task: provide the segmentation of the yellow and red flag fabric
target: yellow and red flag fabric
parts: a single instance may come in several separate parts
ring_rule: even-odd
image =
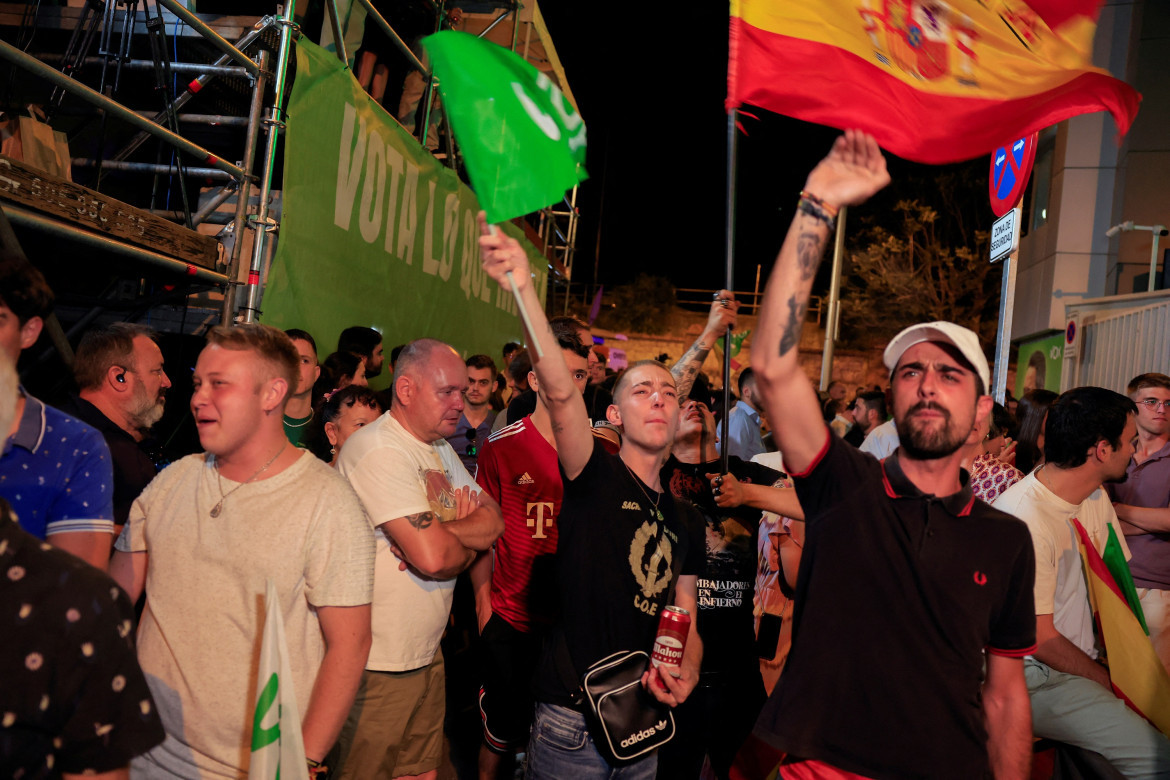
[[[1122,135],[1129,130],[1141,97],[1132,87],[1090,64],[1099,0],[953,0],[816,0],[732,0],[728,78],[728,109],[749,103],[778,113],[843,129],[853,127],[872,133],[883,148],[905,159],[934,164],[970,159],[1075,115],[1108,110]]]
[[[1125,576],[1115,577],[1105,561],[1112,559],[1116,568],[1119,558],[1127,573],[1128,569],[1120,552],[1120,546],[1111,526],[1103,558],[1097,551],[1083,526],[1074,518],[1073,524],[1077,534],[1092,606],[1109,665],[1109,673],[1114,692],[1134,710],[1146,718],[1163,733],[1170,736],[1170,677],[1162,665],[1146,632],[1117,582]]]

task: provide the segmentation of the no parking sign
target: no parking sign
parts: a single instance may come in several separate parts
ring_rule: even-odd
[[[1011,144],[997,148],[991,158],[989,193],[992,210],[997,217],[1002,217],[1019,203],[1026,188],[1033,164],[1036,150],[1037,134],[1034,133]]]

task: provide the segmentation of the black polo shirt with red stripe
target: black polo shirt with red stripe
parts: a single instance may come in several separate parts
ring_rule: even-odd
[[[1026,525],[974,498],[963,471],[961,491],[941,498],[918,491],[899,466],[900,450],[881,463],[826,432],[827,442],[805,474],[792,474],[807,519],[806,540],[797,580],[792,648],[778,686],[760,716],[755,735],[788,755],[821,760],[845,770],[875,778],[981,778],[990,775],[981,700],[984,652],[1020,658],[1036,649],[1033,605],[1034,553]]]

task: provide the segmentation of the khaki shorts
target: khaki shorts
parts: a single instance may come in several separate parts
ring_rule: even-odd
[[[389,780],[406,775],[415,775],[437,769],[441,764],[445,705],[445,669],[441,650],[429,666],[408,672],[364,671],[356,697],[340,737],[339,780]]]

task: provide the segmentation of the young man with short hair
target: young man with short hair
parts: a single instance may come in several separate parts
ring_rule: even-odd
[[[1170,778],[1170,741],[1114,694],[1108,669],[1102,662],[1078,540],[1082,531],[1099,554],[1104,551],[1111,525],[1119,532],[1117,517],[1102,483],[1124,479],[1138,440],[1134,401],[1113,391],[1095,387],[1080,387],[1062,394],[1049,409],[1045,425],[1044,464],[1001,494],[993,506],[1013,514],[1028,524],[1036,554],[1035,599],[1038,647],[1025,661],[1025,673],[1032,704],[1033,731],[1038,736],[1072,744],[1099,753],[1128,778]],[[1115,533],[1126,557],[1129,552],[1124,534]]]
[[[14,421],[2,432],[6,440],[0,453],[0,495],[9,501],[23,529],[105,572],[108,565],[113,534],[113,469],[109,449],[100,433],[88,424],[50,407],[18,387]],[[53,305],[53,294],[42,274],[24,258],[8,253],[0,255],[0,350],[15,364],[22,351],[35,345]]]
[[[1028,778],[1031,762],[1028,700],[1021,657],[1035,647],[1035,619],[1031,604],[1032,548],[1024,524],[975,500],[960,470],[961,447],[976,424],[991,412],[988,364],[975,333],[951,323],[927,323],[906,328],[888,344],[882,360],[890,372],[901,450],[881,463],[832,436],[819,412],[819,399],[798,361],[798,347],[814,277],[832,232],[838,208],[862,203],[889,182],[883,155],[873,138],[851,129],[836,140],[828,156],[810,173],[766,289],[751,353],[762,400],[805,514],[807,531],[796,590],[792,647],[778,685],[756,723],[752,746],[768,755],[767,772],[779,765],[780,778],[869,777]]]
[[[580,676],[592,665],[617,651],[651,650],[662,610],[672,601],[693,617],[680,667],[654,666],[641,677],[644,689],[659,702],[673,707],[685,700],[696,684],[703,646],[697,632],[697,576],[702,560],[701,522],[675,503],[661,482],[660,470],[667,456],[678,424],[679,404],[675,378],[664,366],[651,360],[632,364],[617,383],[607,419],[624,430],[619,455],[609,455],[591,431],[584,402],[549,327],[532,285],[526,254],[515,240],[488,230],[484,213],[479,213],[481,254],[486,272],[505,290],[512,289],[506,274],[511,272],[537,332],[526,334],[544,353],[533,366],[549,413],[564,485],[564,499],[559,519],[557,583],[560,611],[535,678],[536,715],[528,750],[529,778],[653,778],[657,766],[654,753],[617,768],[595,747],[601,735],[592,733],[576,701]]]
[[[467,388],[464,393],[464,406],[454,433],[447,439],[469,473],[475,475],[479,452],[489,436],[494,419],[491,406],[491,397],[497,373],[495,363],[488,355],[478,354],[466,359],[468,378]]]
[[[374,538],[357,498],[342,478],[311,454],[289,445],[281,424],[288,393],[297,381],[297,353],[287,335],[269,326],[250,324],[212,329],[194,370],[191,409],[204,452],[181,459],[160,473],[135,502],[111,564],[111,574],[135,601],[146,590],[147,598],[138,634],[139,654],[167,733],[167,740],[132,764],[144,776],[246,776],[253,735],[252,705],[255,701],[267,582],[274,582],[278,592],[307,761],[321,763],[335,742],[354,697],[369,648]]]
[[[526,745],[533,716],[532,684],[542,647],[556,613],[554,566],[563,493],[551,417],[539,393],[540,383],[534,371],[529,373],[528,384],[537,390],[537,405],[533,413],[491,435],[481,449],[477,482],[500,506],[506,528],[490,553],[480,556],[469,571],[475,595],[482,654],[482,679],[479,701],[484,738],[479,753],[479,778],[483,780],[513,776],[510,757]],[[574,326],[562,323],[552,329],[578,391],[585,389],[587,378],[586,350]]]
[[[842,439],[855,447],[860,447],[867,435],[885,420],[886,413],[885,394],[879,391],[870,391],[862,393],[856,397],[852,414],[854,424]]]
[[[759,397],[755,372],[749,367],[742,370],[738,378],[739,399],[733,407],[729,415],[728,426],[728,454],[749,462],[755,456],[766,451],[762,439],[762,416],[763,407]]]
[[[297,381],[287,402],[283,418],[283,426],[286,437],[292,445],[305,449],[304,441],[314,420],[313,397],[313,389],[321,373],[314,339],[308,332],[300,329],[288,329],[284,332],[291,340],[298,354],[298,365]]]
[[[1135,377],[1127,386],[1127,393],[1137,406],[1136,420],[1138,441],[1124,481],[1106,484],[1131,552],[1130,567],[1138,592],[1151,640],[1164,666],[1170,671],[1170,376],[1158,373],[1147,373]]]
[[[368,380],[378,376],[382,370],[384,362],[384,351],[382,334],[373,328],[362,326],[352,326],[343,330],[338,339],[337,351],[350,353],[365,359],[365,375]]]

